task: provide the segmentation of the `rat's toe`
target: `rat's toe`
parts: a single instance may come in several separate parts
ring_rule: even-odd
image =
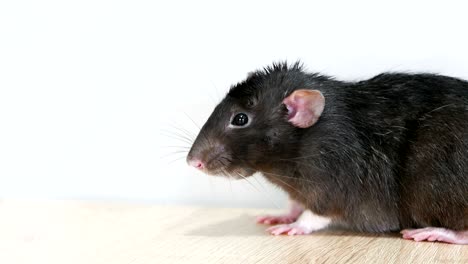
[[[266,215],[268,216],[261,216],[257,217],[256,222],[262,224],[269,224],[267,225],[274,224],[288,224],[294,222],[295,220],[294,218],[288,215],[284,215],[274,216]]]
[[[428,241],[433,242],[438,241],[447,243],[458,244],[468,244],[468,231],[456,231],[448,229],[443,228],[429,227],[417,229],[409,230],[402,230],[403,238],[413,240],[417,242],[422,241]]]
[[[267,232],[269,232],[274,235],[280,235],[289,232],[290,229],[289,225],[278,225],[271,227],[267,229]]]

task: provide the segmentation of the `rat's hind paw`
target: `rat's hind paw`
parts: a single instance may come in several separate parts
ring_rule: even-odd
[[[437,241],[455,244],[468,244],[468,231],[456,231],[448,229],[443,228],[429,227],[424,228],[416,229],[406,229],[401,231],[403,238],[416,241],[428,241],[432,242]]]
[[[280,215],[276,216],[268,215],[266,216],[261,216],[257,217],[256,222],[262,224],[269,224],[267,225],[276,224],[289,224],[295,222],[297,219],[298,218],[291,215]]]

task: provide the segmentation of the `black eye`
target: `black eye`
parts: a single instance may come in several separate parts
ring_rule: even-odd
[[[243,113],[238,113],[240,114],[235,115],[233,119],[232,120],[231,124],[235,126],[243,126],[247,124],[248,122],[248,117],[247,115]]]

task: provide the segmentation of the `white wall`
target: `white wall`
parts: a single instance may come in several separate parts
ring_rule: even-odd
[[[278,60],[303,60],[310,70],[319,71],[348,80],[362,79],[386,70],[430,71],[468,78],[467,5],[460,1],[389,1],[384,4],[373,1],[282,1],[278,2],[236,1],[160,1],[7,1],[0,1],[0,198],[19,198],[113,199],[165,203],[183,203],[238,206],[283,206],[285,196],[262,181],[251,180],[252,185],[241,181],[232,182],[199,174],[185,165],[184,159],[170,161],[184,156],[180,153],[161,158],[174,150],[163,146],[186,145],[163,135],[163,130],[175,131],[171,124],[187,129],[195,135],[198,129],[186,116],[184,111],[200,126],[231,84],[244,78],[247,72]]]

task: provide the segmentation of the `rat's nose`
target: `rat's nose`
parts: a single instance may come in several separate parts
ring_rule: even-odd
[[[201,170],[205,167],[202,161],[198,159],[191,159],[188,161],[189,165],[193,167]]]

